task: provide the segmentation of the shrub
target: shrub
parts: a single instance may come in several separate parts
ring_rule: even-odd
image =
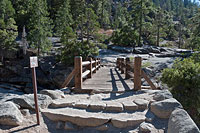
[[[72,41],[65,44],[66,45],[62,48],[61,49],[61,53],[58,57],[61,62],[67,65],[73,65],[74,61],[74,57],[77,56],[82,56],[83,60],[84,60],[89,56],[97,56],[99,54],[99,50],[97,46],[93,43],[89,43],[88,45],[87,41],[83,42]]]
[[[67,65],[73,65],[74,61],[74,57],[77,56],[82,56],[83,60],[84,60],[89,56],[94,56],[98,55],[99,50],[97,46],[93,43],[89,42],[89,44],[87,41],[81,42],[76,40],[76,37],[74,33],[70,27],[67,27],[65,31],[62,34],[61,40],[62,44],[62,48],[58,49],[60,50],[60,55],[58,55],[58,60],[59,60],[63,63]]]
[[[200,63],[197,61],[193,59],[195,58],[193,55],[193,57],[185,59],[181,61],[180,59],[176,61],[172,68],[168,68],[163,71],[162,78],[161,77],[162,82],[167,84],[168,86],[172,88],[172,90],[171,91],[174,97],[181,102],[184,107],[188,112],[197,124],[200,125]]]
[[[132,46],[137,44],[138,36],[139,36],[138,32],[134,29],[128,26],[124,26],[121,30],[116,30],[113,34],[111,38],[111,40],[115,45],[126,46]]]
[[[99,43],[97,44],[100,49],[107,49],[107,45],[103,43]]]

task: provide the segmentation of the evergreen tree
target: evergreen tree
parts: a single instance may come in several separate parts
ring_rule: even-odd
[[[86,8],[86,15],[85,13],[87,20],[86,18],[85,27],[86,25],[85,29],[87,34],[87,41],[89,45],[89,39],[90,35],[94,35],[95,31],[99,28],[99,24],[97,20],[98,17],[97,17],[92,9],[93,8]]]
[[[158,9],[156,16],[155,21],[157,28],[156,27],[157,31],[156,33],[157,33],[156,41],[157,39],[156,44],[158,47],[159,45],[160,39],[160,35],[161,31],[160,31],[165,22],[164,15],[164,14],[161,9]]]
[[[33,5],[31,10],[32,12],[29,22],[29,27],[28,40],[30,41],[31,45],[38,49],[38,55],[40,55],[40,52],[45,52],[49,50],[51,46],[50,40],[47,38],[51,36],[51,21],[48,16],[49,14],[47,10],[47,5],[46,0],[36,0]]]
[[[192,30],[191,28],[192,32],[192,40],[191,43],[192,41],[191,48],[194,49],[198,49],[196,48],[200,49],[200,29],[199,31],[200,27],[200,18],[199,20],[200,16],[200,8],[197,13],[195,15],[191,20],[192,20],[192,26],[191,24]]]
[[[138,46],[142,46],[142,32],[145,21],[144,20],[149,12],[152,8],[152,3],[149,1],[145,0],[141,0],[137,1],[139,0],[135,1],[137,0],[132,0],[131,3],[132,12],[131,10],[132,19],[131,21],[132,21],[134,28],[135,26],[137,30],[138,28],[139,35],[138,42]]]
[[[28,25],[29,19],[31,15],[31,10],[29,9],[32,9],[32,5],[34,1],[32,0],[12,0],[12,3],[15,10],[16,11],[15,18],[18,28],[19,32],[22,32],[23,31],[23,27],[26,25]]]
[[[14,42],[18,34],[17,33],[17,28],[16,23],[13,17],[15,13],[15,11],[10,1],[8,0],[0,0],[0,48],[1,52],[0,52],[2,55],[2,51],[14,48]]]
[[[68,27],[72,25],[72,17],[70,11],[70,9],[69,0],[64,0],[64,1],[63,5],[59,8],[56,15],[55,26],[56,35],[61,36],[62,32]]]

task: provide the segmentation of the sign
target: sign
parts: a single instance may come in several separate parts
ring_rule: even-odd
[[[33,68],[38,67],[38,58],[36,57],[30,57],[30,67]]]
[[[32,80],[34,92],[34,96],[35,106],[36,116],[37,120],[37,124],[40,125],[39,111],[38,102],[37,89],[37,85],[36,72],[35,67],[38,67],[38,58],[36,57],[30,57],[30,66],[32,69]]]

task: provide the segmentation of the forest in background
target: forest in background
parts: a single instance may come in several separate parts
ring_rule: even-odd
[[[107,43],[110,41],[116,45],[127,46],[141,46],[144,44],[160,46],[159,43],[165,40],[171,41],[175,41],[179,48],[187,48],[194,49],[198,47],[199,37],[199,33],[198,29],[199,25],[199,19],[197,19],[200,14],[196,1],[182,0],[35,0],[17,0],[13,1],[9,0],[0,0],[0,42],[1,44],[0,49],[11,49],[16,48],[15,42],[16,37],[21,38],[24,25],[26,27],[28,43],[29,43],[31,47],[38,49],[38,54],[41,53],[48,52],[52,46],[50,40],[47,38],[53,36],[60,37],[64,48],[60,52],[59,60],[63,61],[66,60],[64,55],[71,55],[70,59],[76,55],[81,55],[85,57],[98,54],[98,45],[94,44],[94,42]],[[111,37],[105,34],[99,33],[100,29],[107,30],[111,28],[114,32]],[[175,45],[168,42],[165,46]]]

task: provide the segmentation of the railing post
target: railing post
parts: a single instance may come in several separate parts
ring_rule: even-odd
[[[97,61],[95,57],[94,61],[95,60],[94,66],[95,68],[94,73],[98,72],[97,71],[96,67],[97,69]]]
[[[75,88],[82,89],[82,57],[81,56],[77,56],[76,58],[75,56],[75,61],[74,62],[75,68],[77,73],[75,77]]]
[[[121,71],[121,58],[119,58],[119,71]]]
[[[131,76],[127,73],[130,71],[130,65],[129,67],[130,63],[130,58],[127,57],[126,59],[126,63],[124,64],[126,64],[125,69],[125,79],[129,79],[130,77]]]
[[[97,58],[97,70],[99,70],[99,58]]]
[[[117,58],[116,64],[116,68],[119,68],[119,58]]]
[[[125,64],[124,58],[122,58],[121,61],[121,74],[124,74],[124,70]]]
[[[101,68],[101,58],[99,58],[99,68]]]
[[[142,58],[140,57],[135,57],[134,66],[134,90],[141,90],[141,74],[142,76],[141,70]]]
[[[92,78],[92,58],[89,58],[90,64],[88,66],[88,70],[89,68],[90,72],[87,77],[88,78]]]

